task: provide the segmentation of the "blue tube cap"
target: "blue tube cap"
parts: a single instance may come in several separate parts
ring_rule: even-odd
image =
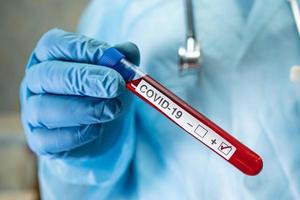
[[[121,60],[126,58],[125,57],[120,51],[119,52],[116,48],[112,47],[104,51],[103,55],[101,56],[99,60],[99,64],[102,65],[109,67],[115,70],[120,73],[125,80],[126,81],[130,80],[134,77],[135,73],[134,71],[129,68],[128,68],[121,63]]]

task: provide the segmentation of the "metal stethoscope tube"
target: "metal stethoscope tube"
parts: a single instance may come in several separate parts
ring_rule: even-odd
[[[178,51],[179,61],[179,65],[181,70],[198,67],[200,63],[201,53],[200,43],[198,41],[196,35],[194,20],[193,8],[193,4],[192,0],[185,0],[185,5],[186,25],[187,32],[186,35],[186,46],[184,47],[179,47]]]
[[[299,35],[300,37],[300,13],[299,6],[297,0],[289,0],[289,1],[291,8],[294,18],[297,29]]]
[[[300,37],[300,14],[299,5],[297,0],[288,0],[290,4],[293,15],[295,22],[299,37]],[[300,67],[299,65],[295,65],[291,67],[290,72],[290,80],[293,82],[300,82]]]

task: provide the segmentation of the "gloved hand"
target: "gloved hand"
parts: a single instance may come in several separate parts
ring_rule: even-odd
[[[110,47],[108,44],[94,40],[78,34],[69,33],[58,29],[53,29],[45,34],[39,41],[30,58],[26,69],[26,73],[21,85],[21,101],[22,121],[30,148],[39,155],[44,155],[65,158],[71,156],[83,157],[95,153],[91,145],[85,145],[95,140],[100,137],[110,137],[108,133],[110,129],[104,128],[105,124],[118,130],[123,123],[119,120],[114,124],[115,120],[129,103],[128,102],[130,98],[124,88],[124,80],[118,72],[108,67],[102,66],[99,62],[101,56],[104,50]],[[139,63],[139,52],[136,46],[132,42],[114,46],[126,56],[128,60],[138,65]],[[84,149],[80,152],[75,150],[84,145]],[[108,144],[106,148],[110,148]]]

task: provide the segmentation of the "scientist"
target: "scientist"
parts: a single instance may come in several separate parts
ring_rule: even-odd
[[[300,199],[300,83],[294,77],[298,70],[291,70],[294,65],[300,64],[300,42],[290,5],[286,0],[266,0],[262,1],[244,0],[195,0],[193,5],[195,30],[194,50],[198,51],[201,46],[201,61],[196,60],[190,69],[181,69],[185,62],[178,58],[178,48],[185,45],[186,33],[184,4],[182,0],[154,0],[148,1],[94,0],[88,6],[81,20],[78,33],[71,33],[58,29],[51,30],[42,36],[30,57],[21,87],[22,120],[30,148],[38,155],[40,188],[43,199],[86,199],[199,200],[229,199],[234,200]],[[258,153],[264,159],[264,168],[258,176],[247,176],[210,151],[206,147],[179,128],[154,109],[128,92],[124,87],[125,81],[118,71],[98,63],[104,50],[113,45],[132,62],[148,73],[172,91]]]

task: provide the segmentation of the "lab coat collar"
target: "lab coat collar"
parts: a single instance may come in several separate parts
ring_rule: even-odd
[[[263,30],[272,19],[275,14],[276,16],[276,12],[285,4],[289,4],[287,0],[256,0],[251,11],[247,20],[247,23],[243,30],[243,34],[242,32],[243,38],[241,48],[238,53],[238,56],[236,61],[236,65],[238,65],[238,63],[246,53],[252,43],[255,39]]]
[[[206,9],[209,9],[209,13],[210,11],[213,16],[214,14],[215,19],[218,20],[222,21],[225,25],[235,33],[239,35],[241,34],[242,30],[241,30],[244,25],[245,27],[245,22],[241,15],[239,5],[235,2],[238,0],[226,0],[226,3],[224,3],[224,0],[207,0],[199,3],[203,3],[203,7]]]

